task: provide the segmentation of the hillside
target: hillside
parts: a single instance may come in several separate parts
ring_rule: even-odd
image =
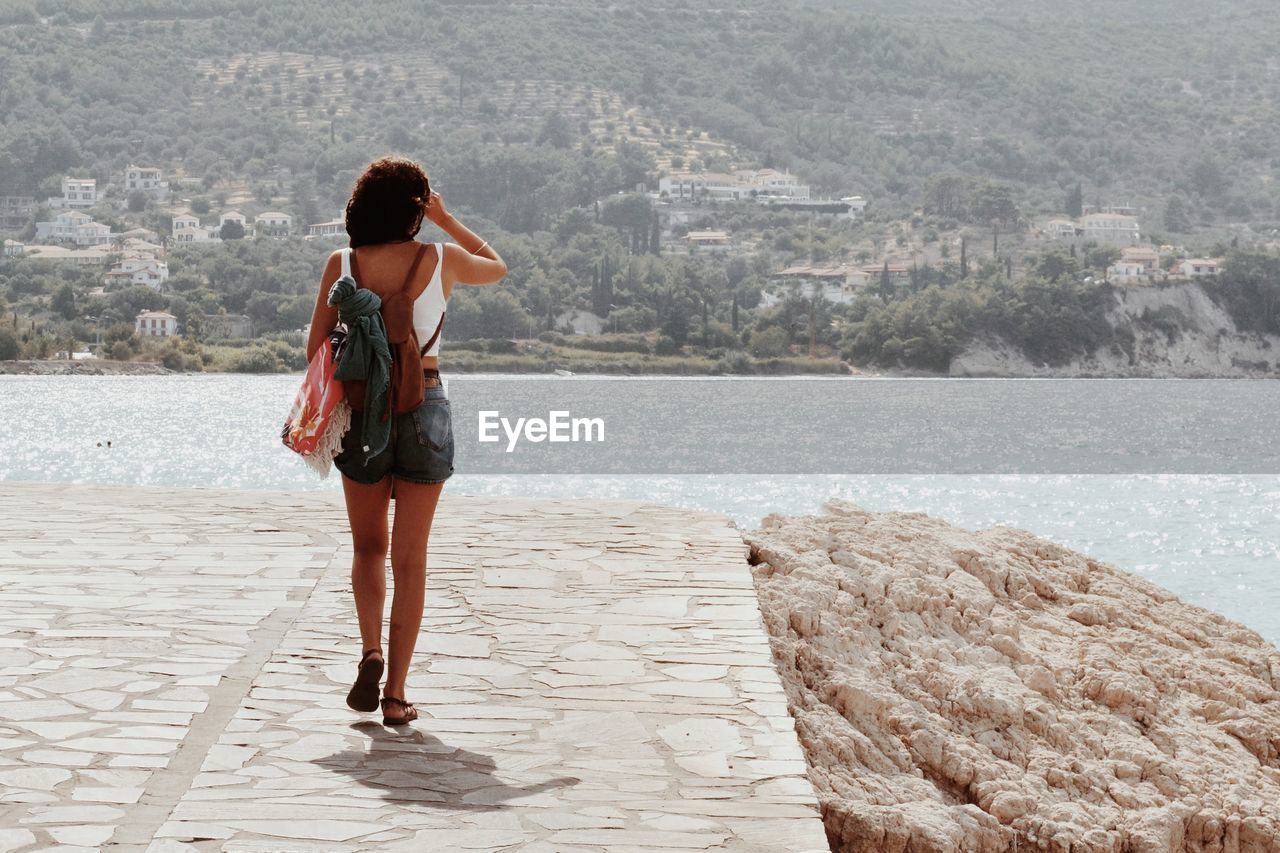
[[[1258,3],[1230,0],[1205,18],[1195,3],[1012,2],[754,0],[703,5],[560,2],[529,4],[247,0],[17,0],[0,8],[0,197],[57,198],[64,176],[95,178],[104,193],[90,213],[115,233],[142,228],[166,240],[175,215],[191,212],[216,231],[225,212],[286,211],[299,238],[307,225],[337,218],[357,172],[376,154],[394,150],[422,160],[452,209],[502,247],[512,272],[501,288],[460,298],[451,318],[451,340],[492,338],[504,357],[520,346],[521,369],[545,362],[576,311],[590,314],[610,338],[593,347],[653,359],[692,359],[677,372],[761,372],[767,360],[809,359],[813,368],[946,371],[959,354],[1009,348],[1008,363],[1056,369],[1103,349],[1128,353],[1128,332],[1107,321],[1109,250],[1047,242],[1038,226],[1067,209],[1133,209],[1167,269],[1188,256],[1271,255],[1280,243],[1280,193],[1271,174],[1280,157],[1279,25]],[[0,308],[13,308],[0,350],[30,358],[103,339],[120,357],[165,358],[174,369],[279,369],[298,365],[298,331],[308,319],[325,244],[295,240],[285,246],[249,241],[173,249],[164,288],[103,288],[105,271],[21,258],[0,269]],[[682,169],[705,174],[756,168],[786,169],[816,197],[863,196],[867,215],[847,218],[697,199],[677,211],[656,193],[661,177]],[[128,338],[135,314],[141,310],[244,316],[270,345],[252,353],[158,352]],[[778,273],[797,263],[857,266],[856,280],[838,303],[814,305]],[[1270,266],[1234,298],[1210,297],[1234,318],[1262,317],[1262,334],[1276,333]],[[121,177],[129,164],[161,167],[174,192],[164,201],[127,194]],[[54,211],[42,205],[9,233],[27,242]],[[727,251],[696,252],[688,233],[723,231]],[[884,264],[897,267],[895,282],[878,282]]]
[[[11,4],[7,20],[21,20],[24,6],[51,15],[43,25],[13,26],[3,52],[6,145],[14,166],[7,179],[38,180],[78,160],[90,169],[133,156],[202,175],[222,158],[238,170],[254,159],[300,168],[315,162],[322,191],[336,152],[324,157],[332,118],[339,132],[438,158],[449,133],[437,125],[483,127],[483,142],[528,142],[547,109],[562,109],[574,125],[589,103],[598,118],[620,120],[634,107],[654,121],[704,130],[763,162],[795,169],[826,193],[858,191],[875,198],[918,205],[926,176],[951,170],[1014,183],[1034,208],[1052,207],[1076,181],[1104,199],[1123,199],[1157,212],[1172,194],[1185,196],[1201,219],[1276,219],[1271,163],[1280,156],[1275,80],[1280,68],[1275,18],[1256,3],[1217,4],[1208,18],[1192,3],[1057,4],[908,2],[904,3],[729,3],[695,9],[671,4],[378,4],[378,16],[355,28],[357,4],[155,0],[144,4],[88,0],[57,3]],[[39,156],[18,143],[30,131],[78,151],[80,158]],[[464,194],[469,188],[446,159],[441,169]],[[136,118],[127,129],[107,117],[124,107]]]

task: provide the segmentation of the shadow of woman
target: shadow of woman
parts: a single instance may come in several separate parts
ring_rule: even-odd
[[[392,802],[415,803],[450,810],[488,811],[509,808],[512,800],[530,798],[551,790],[576,785],[581,779],[561,776],[524,786],[507,783],[493,775],[497,765],[492,757],[449,745],[432,735],[417,729],[408,735],[394,734],[378,723],[363,720],[350,726],[370,737],[367,751],[345,750],[312,760],[317,765],[349,777],[356,783],[380,792],[380,799]]]

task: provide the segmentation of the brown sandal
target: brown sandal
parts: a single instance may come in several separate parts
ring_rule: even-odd
[[[391,696],[384,696],[381,700],[383,712],[383,724],[391,726],[407,724],[413,720],[417,719],[418,715],[415,707],[412,703],[408,703],[399,698]],[[397,718],[391,718],[387,716],[387,703],[392,702],[399,704],[404,710],[404,716]]]
[[[358,711],[367,712],[376,710],[379,706],[378,702],[379,684],[384,668],[384,663],[379,649],[374,648],[365,651],[358,666],[358,676],[350,690],[346,700],[349,707]],[[378,653],[378,658],[371,658],[374,653]]]

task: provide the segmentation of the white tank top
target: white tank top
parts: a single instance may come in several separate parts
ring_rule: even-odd
[[[441,326],[447,304],[442,285],[443,243],[433,243],[437,256],[437,262],[430,281],[423,291],[414,302],[412,314],[413,326],[420,345],[425,345]],[[344,248],[341,252],[341,275],[351,275],[351,248]],[[442,335],[438,335],[429,349],[422,351],[421,356],[438,356],[440,342]]]

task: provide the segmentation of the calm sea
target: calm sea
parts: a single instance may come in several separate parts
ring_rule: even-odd
[[[724,475],[470,475],[461,469],[446,488],[456,493],[639,499],[724,513],[744,527],[753,527],[767,513],[800,514],[816,512],[828,497],[846,498],[869,509],[922,511],[964,527],[1017,526],[1145,576],[1192,602],[1219,611],[1257,630],[1275,644],[1280,639],[1280,477],[1272,475],[912,475],[838,476]],[[152,377],[0,376],[0,479],[255,489],[341,489],[337,474],[321,481],[278,443],[278,428],[299,380],[294,376],[193,375]],[[731,393],[728,383],[706,380],[706,395]],[[1134,393],[1158,393],[1153,386],[1135,385]]]

